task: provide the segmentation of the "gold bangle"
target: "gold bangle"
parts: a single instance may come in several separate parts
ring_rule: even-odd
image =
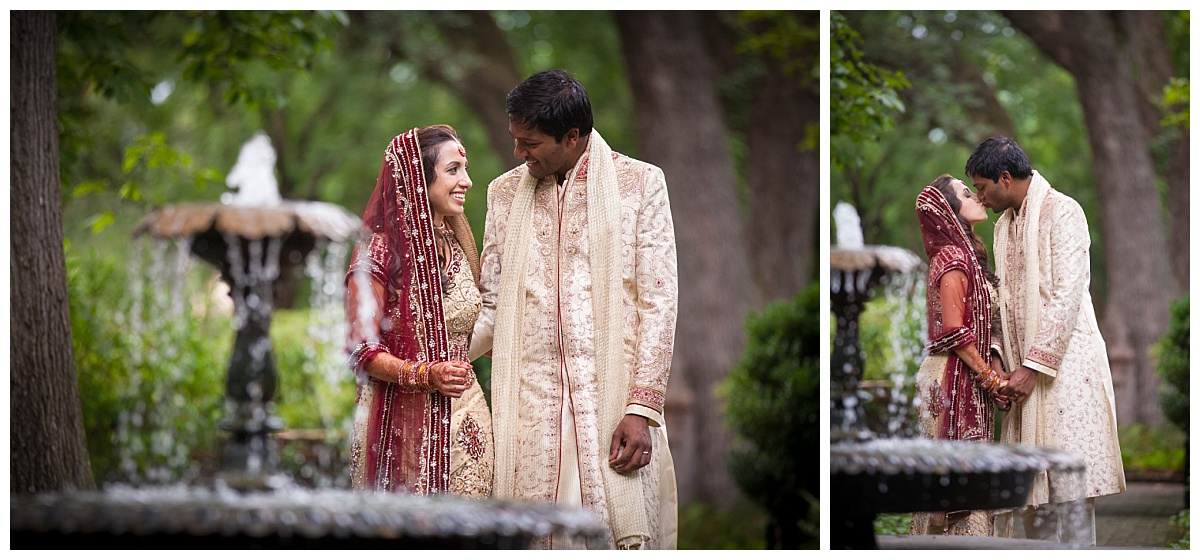
[[[428,392],[431,390],[429,383],[428,371],[430,363],[426,362],[421,362],[419,366],[417,375],[418,387],[421,391]]]

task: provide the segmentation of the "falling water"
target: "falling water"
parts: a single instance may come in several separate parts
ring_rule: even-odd
[[[324,434],[324,439],[313,446],[311,459],[301,452],[296,455],[300,478],[319,488],[343,488],[349,486],[349,462],[339,451],[343,450],[353,420],[348,413],[351,394],[347,394],[343,389],[354,386],[345,363],[343,350],[347,331],[344,315],[344,277],[349,244],[320,240],[305,259],[305,274],[312,281],[309,299],[310,313],[307,334],[314,344],[304,349],[303,376],[312,386],[313,393],[325,397],[318,400],[320,427]]]
[[[241,236],[232,220],[255,222],[257,217],[289,216],[321,231],[345,222],[344,209],[321,203],[286,203],[280,199],[274,173],[275,153],[266,134],[258,133],[244,144],[226,180],[232,191],[221,196],[224,205],[260,212],[244,214],[231,213],[214,222],[225,245],[226,277],[220,282],[222,302],[203,286],[214,278],[210,267],[192,273],[192,245],[197,242],[191,235],[159,234],[136,238],[129,260],[129,290],[116,321],[122,326],[121,345],[129,350],[127,378],[114,380],[120,412],[114,427],[114,441],[121,467],[118,481],[133,484],[161,484],[198,474],[197,464],[208,458],[192,456],[189,450],[214,450],[217,420],[232,402],[222,396],[230,361],[230,324],[239,332],[251,324],[261,326],[274,313],[276,281],[297,280],[281,277],[286,273],[302,272],[312,285],[307,324],[300,348],[288,348],[284,351],[303,355],[289,371],[281,371],[279,377],[302,387],[304,403],[315,403],[315,410],[303,410],[307,417],[317,416],[328,449],[342,445],[349,421],[346,387],[353,389],[341,358],[345,329],[341,311],[347,244],[316,236],[316,246],[306,254],[284,247],[284,239],[278,235]],[[271,365],[273,348],[270,336],[263,336],[248,346],[251,370]],[[192,212],[182,206],[177,208],[161,229],[176,232],[185,224],[193,223],[202,211]],[[301,478],[318,478],[315,471],[336,472],[343,462],[325,449],[326,460]],[[252,419],[265,421],[275,413],[275,401],[252,404]],[[239,390],[257,400],[269,389],[254,381]],[[349,477],[336,474],[319,479],[318,485],[329,486]]]
[[[882,309],[889,318],[888,341],[890,345],[890,352],[885,368],[890,384],[890,392],[887,396],[887,424],[886,437],[911,437],[916,434],[915,411],[919,404],[920,396],[915,394],[915,375],[925,354],[925,346],[927,342],[927,316],[925,312],[925,284],[920,270],[888,277],[882,286]]]
[[[122,327],[119,343],[130,352],[126,364],[129,374],[125,379],[113,379],[115,395],[122,407],[113,430],[120,467],[120,480],[132,484],[162,484],[178,478],[191,469],[190,445],[197,433],[207,427],[180,424],[180,410],[187,406],[200,406],[202,403],[188,403],[179,390],[180,385],[188,382],[195,372],[186,367],[197,362],[182,355],[187,326],[195,320],[190,309],[184,305],[191,262],[189,257],[191,238],[156,239],[134,243],[129,256],[129,288],[124,297],[127,301],[117,307],[128,311],[116,314],[113,319]]]
[[[228,290],[235,312],[226,318],[227,309],[203,287],[211,278],[211,270],[192,267],[191,238],[164,239],[152,238],[135,240],[129,259],[129,287],[121,308],[127,310],[113,318],[122,326],[122,343],[130,350],[126,364],[131,375],[113,388],[123,407],[114,427],[114,437],[121,467],[120,482],[137,485],[170,483],[199,473],[189,452],[204,435],[216,433],[216,421],[224,402],[220,394],[231,346],[229,325],[238,330],[249,322],[251,313],[271,313],[274,299],[269,282],[256,284],[261,288],[244,293],[255,278],[273,280],[280,275],[278,240],[248,242],[246,265],[230,267],[235,287]],[[311,286],[305,339],[311,344],[281,350],[302,353],[301,371],[281,371],[279,376],[297,376],[325,387],[309,387],[319,425],[327,437],[315,447],[316,465],[300,465],[300,477],[321,487],[347,487],[349,476],[337,451],[344,443],[350,422],[346,398],[352,399],[352,379],[345,365],[343,351],[346,329],[342,308],[348,243],[321,241],[305,258],[303,272]],[[258,366],[268,358],[269,338],[252,347],[251,354]],[[241,262],[242,243],[229,243],[231,262]],[[186,395],[197,393],[213,396],[213,402],[190,402]],[[185,386],[199,382],[212,384],[211,390],[188,390]],[[221,332],[221,340],[203,340],[207,331]],[[267,403],[261,412],[264,417],[275,412],[273,403]]]

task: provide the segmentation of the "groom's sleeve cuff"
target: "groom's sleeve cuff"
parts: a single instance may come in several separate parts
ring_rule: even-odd
[[[1024,366],[1047,375],[1051,377],[1055,377],[1061,364],[1061,356],[1046,351],[1034,346],[1027,354],[1023,362]]]
[[[634,414],[647,418],[650,426],[654,427],[658,427],[662,426],[664,422],[662,413],[651,408],[635,404],[628,404],[624,414]]]

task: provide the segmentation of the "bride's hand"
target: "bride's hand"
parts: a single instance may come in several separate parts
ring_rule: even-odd
[[[467,362],[458,360],[437,362],[430,365],[428,374],[429,384],[435,391],[452,398],[460,398],[463,393],[476,380],[471,364]]]
[[[1008,383],[1007,379],[1008,375],[1001,375],[1004,379],[991,394],[1001,411],[1007,411],[1011,409],[1012,405],[1012,401],[1009,397],[1001,395],[1001,389],[1006,388]]]

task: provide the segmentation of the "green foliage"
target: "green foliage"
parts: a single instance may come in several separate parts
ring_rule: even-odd
[[[332,48],[332,42],[328,35],[333,29],[331,24],[346,25],[345,15],[336,12],[244,11],[192,11],[184,14],[187,29],[179,39],[182,78],[197,83],[224,85],[224,98],[228,104],[246,103],[252,107],[263,103],[279,107],[285,100],[278,96],[279,91],[255,86],[249,76],[267,71],[279,72],[311,69],[312,60],[318,53]]]
[[[1171,516],[1171,524],[1176,534],[1180,535],[1179,539],[1167,543],[1167,548],[1176,549],[1190,549],[1190,509],[1183,509],[1178,514]]]
[[[355,376],[347,366],[340,346],[332,346],[322,339],[320,330],[329,326],[319,325],[312,309],[306,309],[278,310],[272,315],[271,336],[277,366],[280,376],[276,398],[278,415],[288,429],[325,430],[344,440],[349,437],[356,394]]]
[[[752,313],[746,324],[748,338],[743,358],[737,363],[718,390],[726,403],[727,419],[738,439],[731,454],[730,469],[735,480],[745,494],[766,509],[785,533],[804,533],[812,537],[818,536],[816,527],[807,523],[819,497],[820,466],[815,456],[820,444],[820,415],[827,405],[819,399],[821,374],[819,366],[819,285],[814,283],[793,299],[775,302],[759,313]]]
[[[194,315],[185,309],[178,322],[161,322],[154,316],[164,311],[146,305],[163,294],[164,286],[131,284],[114,258],[91,252],[80,255],[68,254],[67,267],[74,355],[82,398],[83,418],[93,473],[98,484],[157,482],[180,479],[213,453],[219,431],[216,424],[222,410],[225,363],[233,331],[227,318]]]
[[[907,535],[909,531],[912,516],[909,512],[902,514],[881,514],[876,517],[874,525],[875,531],[875,535]]]
[[[1154,347],[1153,353],[1157,361],[1158,373],[1164,384],[1160,397],[1160,401],[1165,417],[1185,433],[1189,433],[1190,401],[1190,295],[1186,295],[1171,304],[1171,315],[1168,329]]]
[[[766,515],[760,507],[742,498],[738,500],[728,509],[721,509],[704,502],[695,502],[680,506],[678,514],[679,529],[678,542],[678,550],[763,550],[766,545],[762,529],[767,523]]]
[[[794,11],[745,11],[738,14],[740,22],[748,32],[738,45],[738,51],[763,55],[784,61],[784,72],[795,75],[806,83],[816,80],[819,67],[817,60],[818,52],[812,48],[820,43],[819,27],[805,19],[805,14]]]
[[[1158,427],[1152,427],[1142,424],[1131,424],[1119,427],[1118,433],[1123,465],[1127,473],[1148,472],[1158,473],[1169,472],[1184,473],[1186,447],[1186,434],[1168,423]]]
[[[926,340],[925,287],[923,274],[892,277],[875,289],[874,297],[866,303],[858,321],[860,340],[864,353],[861,387],[871,397],[862,404],[869,428],[876,433],[902,437],[916,436],[916,408],[912,405],[915,389],[915,375],[925,355],[924,344]],[[831,324],[836,320],[831,316]]]
[[[1160,103],[1162,110],[1166,113],[1162,120],[1162,126],[1167,127],[1179,127],[1187,130],[1190,126],[1190,80],[1186,77],[1172,77],[1168,85],[1164,86],[1163,97]]]
[[[830,11],[831,40],[830,47],[831,143],[835,144],[831,159],[836,168],[862,161],[851,147],[860,143],[876,140],[879,135],[893,126],[892,113],[904,113],[905,107],[897,91],[911,85],[901,72],[888,71],[865,60],[861,52],[862,38],[849,24],[840,12]]]
[[[337,12],[201,11],[184,12],[74,11],[58,13],[58,84],[61,174],[65,197],[115,190],[121,202],[147,199],[161,205],[183,188],[203,189],[223,176],[207,165],[194,165],[191,146],[159,126],[172,119],[182,119],[185,137],[196,132],[195,111],[174,111],[164,103],[183,82],[205,90],[205,100],[221,94],[231,106],[278,106],[286,102],[285,90],[267,87],[258,77],[264,74],[287,74],[310,69],[314,58],[331,47],[330,34],[345,18]],[[87,216],[99,234],[115,214],[110,205]]]

